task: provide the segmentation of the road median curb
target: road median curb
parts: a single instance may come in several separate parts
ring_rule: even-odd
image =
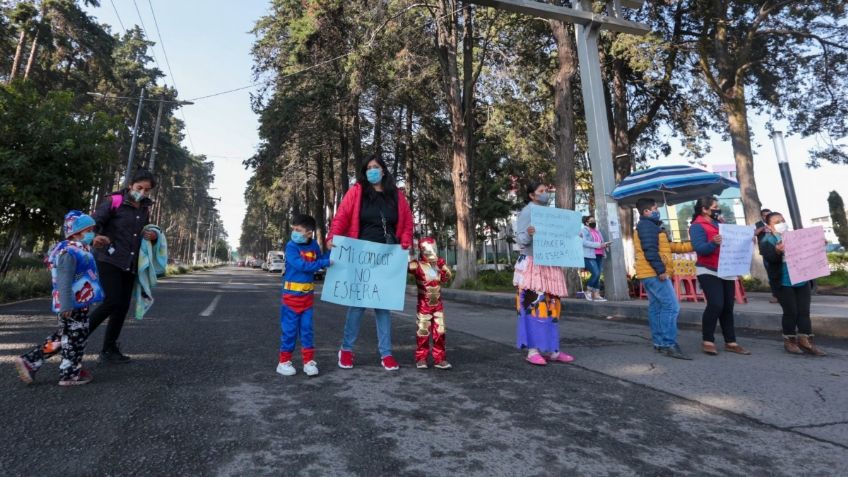
[[[623,302],[591,302],[575,299],[568,299],[564,301],[565,313],[583,317],[599,319],[620,318],[647,322],[647,300],[635,300]],[[512,309],[515,307],[515,299],[513,295],[503,293],[448,289],[442,289],[443,297],[448,300],[453,300],[468,303]],[[735,308],[735,323],[738,328],[780,332],[781,312],[778,306],[773,313],[769,312],[745,310],[743,304]],[[832,316],[820,316],[814,314],[811,318],[815,333],[819,335],[844,338],[848,337],[848,317]],[[700,325],[703,308],[681,308],[679,323]]]

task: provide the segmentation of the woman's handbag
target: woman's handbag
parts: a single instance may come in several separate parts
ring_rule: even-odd
[[[383,230],[384,232],[385,243],[390,245],[397,244],[396,237],[388,233],[387,222],[385,216],[381,210],[380,212]]]

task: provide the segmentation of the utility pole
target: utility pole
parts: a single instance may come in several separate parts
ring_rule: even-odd
[[[138,136],[138,131],[140,122],[140,118],[144,101],[144,94],[145,90],[143,86],[140,93],[139,102],[132,136],[131,147],[129,152],[127,168],[124,179],[124,187],[129,187],[130,176],[136,148]]]
[[[772,135],[778,163],[788,207],[793,229],[797,230],[803,228],[800,210],[798,204],[790,167],[783,138],[783,133],[780,131],[775,131]]]
[[[158,139],[164,103],[168,102],[170,103],[174,103],[178,106],[187,105],[192,105],[195,103],[188,101],[165,101],[164,96],[160,97],[156,122],[154,132],[154,136],[149,159],[149,169],[152,173],[154,171],[156,156],[156,152],[158,144]]]
[[[155,167],[156,150],[158,143],[158,139],[163,108],[164,98],[160,98],[158,109],[157,117],[155,125],[153,142],[151,148],[148,167],[151,172],[153,172]]]
[[[202,205],[198,207],[197,220],[196,227],[194,245],[193,250],[192,264],[196,265],[198,260],[197,259],[199,251],[198,252],[199,239],[200,227],[201,223]]]
[[[610,141],[598,47],[599,36],[602,29],[636,35],[644,35],[651,31],[648,25],[630,21],[624,18],[622,8],[639,8],[644,0],[606,0],[606,14],[594,13],[592,0],[571,0],[572,8],[529,0],[469,0],[474,3],[523,14],[575,24],[582,94],[585,112],[596,207],[596,216],[600,229],[611,243],[611,260],[605,260],[604,269],[606,297],[615,300],[629,300],[629,294],[621,230],[617,214],[618,204],[610,195],[615,186],[612,151]]]

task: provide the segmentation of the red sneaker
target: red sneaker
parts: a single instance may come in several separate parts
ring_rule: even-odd
[[[352,351],[340,350],[338,353],[338,367],[345,369],[350,369],[354,367],[354,355]]]
[[[91,373],[83,368],[78,375],[72,378],[63,379],[58,382],[59,386],[70,386],[83,385],[88,383],[92,381],[93,377]]]
[[[387,371],[391,371],[398,370],[399,366],[397,362],[391,354],[382,358],[381,361],[382,365]]]

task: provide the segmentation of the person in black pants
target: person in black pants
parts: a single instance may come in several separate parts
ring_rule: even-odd
[[[793,283],[790,278],[788,268],[784,260],[784,246],[782,238],[788,228],[782,215],[776,212],[768,214],[767,223],[769,231],[759,243],[759,249],[762,256],[770,263],[769,274],[769,281],[778,291],[777,295],[783,310],[782,325],[784,348],[789,354],[801,354],[806,353],[818,356],[826,356],[825,352],[814,345],[812,338],[812,325],[810,315],[811,289],[809,281]]]
[[[709,355],[717,355],[714,335],[717,322],[720,324],[725,343],[725,351],[749,356],[748,351],[736,342],[734,318],[735,284],[737,277],[722,277],[717,274],[721,248],[722,238],[719,232],[719,218],[721,213],[717,198],[710,196],[698,199],[694,207],[695,213],[689,231],[693,247],[697,255],[696,270],[698,280],[708,303],[702,317],[703,351]]]
[[[769,231],[767,223],[767,216],[773,212],[769,209],[765,208],[761,210],[761,220],[755,223],[755,235],[758,245]],[[771,303],[778,303],[779,284],[777,287],[769,280],[770,290],[772,296],[769,301]],[[770,269],[771,265],[763,256],[763,264],[767,274],[771,273]]]
[[[138,266],[138,257],[142,238],[153,242],[158,238],[155,232],[142,230],[149,222],[150,208],[154,203],[147,197],[156,184],[154,176],[148,170],[140,169],[132,176],[129,187],[109,195],[106,200],[98,206],[93,216],[97,224],[98,235],[94,239],[94,253],[105,297],[104,302],[90,314],[90,332],[104,321],[109,320],[105,334],[100,360],[106,363],[125,363],[130,361],[129,357],[120,352],[118,340],[129,309]]]

